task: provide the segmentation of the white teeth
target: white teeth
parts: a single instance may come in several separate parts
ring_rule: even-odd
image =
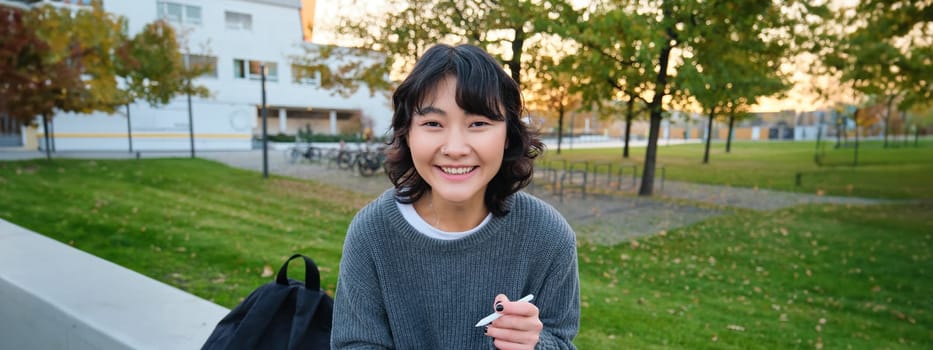
[[[473,167],[454,168],[450,167],[441,167],[442,171],[449,174],[456,175],[460,175],[465,174],[473,170]]]

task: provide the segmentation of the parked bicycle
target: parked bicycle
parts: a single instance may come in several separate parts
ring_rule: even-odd
[[[360,175],[365,176],[369,176],[374,174],[381,168],[383,168],[386,159],[385,146],[380,146],[375,149],[362,152],[358,156],[357,165]]]
[[[295,144],[287,149],[284,154],[287,161],[292,164],[299,162],[303,159],[312,162],[320,162],[324,157],[325,150],[318,147],[313,147],[310,141],[304,142],[296,140]]]
[[[361,176],[369,176],[374,174],[381,168],[382,168],[386,158],[385,153],[385,146],[380,145],[374,148],[370,145],[366,144],[361,145],[357,144],[356,149],[348,149],[344,146],[338,150],[334,160],[338,168],[346,170],[357,170]]]

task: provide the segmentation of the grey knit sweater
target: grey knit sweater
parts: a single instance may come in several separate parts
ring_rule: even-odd
[[[477,321],[494,311],[494,297],[501,292],[513,301],[532,293],[544,326],[537,349],[574,349],[572,341],[578,331],[580,314],[578,269],[574,232],[554,208],[531,195],[520,192],[508,198],[509,213],[502,217],[495,217],[478,231],[464,238],[447,241],[430,238],[418,232],[404,219],[395,202],[392,189],[358,212],[350,226],[344,246],[336,293],[331,346],[336,349],[376,348],[415,349],[488,349],[493,347],[491,338],[484,335],[482,327],[473,327]]]

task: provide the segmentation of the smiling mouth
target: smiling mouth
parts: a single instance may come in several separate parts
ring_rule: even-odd
[[[475,166],[471,166],[469,167],[439,167],[444,173],[452,175],[461,175],[466,174],[472,171],[476,168]]]

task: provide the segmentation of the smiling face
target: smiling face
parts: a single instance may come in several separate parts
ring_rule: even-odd
[[[482,115],[472,114],[466,111],[457,104],[456,97],[457,82],[455,77],[449,76],[438,82],[436,89],[427,95],[421,106],[411,118],[411,126],[407,139],[415,169],[423,180],[430,186],[432,199],[436,203],[443,201],[453,205],[464,206],[484,205],[484,194],[489,183],[498,172],[501,166],[506,142],[506,122],[494,120]]]

